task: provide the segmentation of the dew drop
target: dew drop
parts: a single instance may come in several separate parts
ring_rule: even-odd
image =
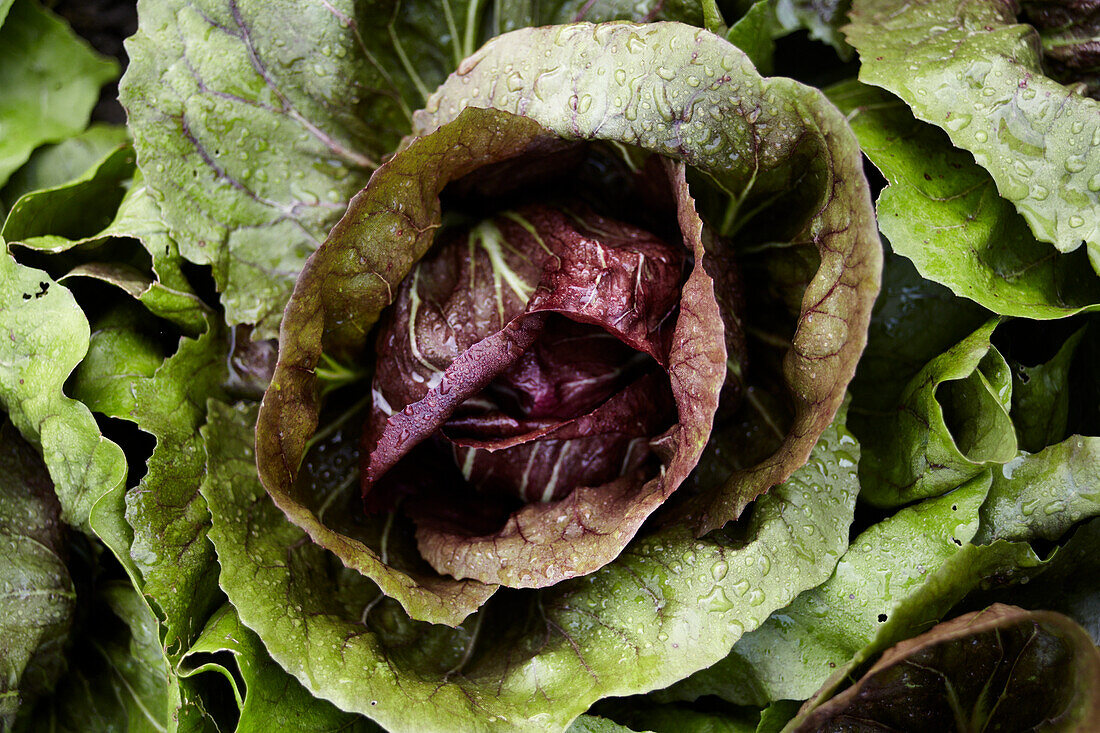
[[[1086,165],[1085,159],[1081,156],[1072,155],[1067,157],[1064,164],[1066,170],[1070,173],[1077,173],[1084,169]]]
[[[970,123],[972,119],[972,116],[968,114],[957,114],[946,120],[945,124],[951,131],[959,131],[967,127]]]
[[[711,568],[711,574],[715,581],[721,581],[726,575],[728,571],[728,563],[722,560],[718,560]]]
[[[707,611],[714,613],[723,613],[733,608],[733,604],[731,603],[721,587],[715,586],[708,595],[698,597],[699,603],[705,607]]]
[[[1044,508],[1044,514],[1051,515],[1065,511],[1067,507],[1066,503],[1061,500],[1056,500],[1047,504]]]

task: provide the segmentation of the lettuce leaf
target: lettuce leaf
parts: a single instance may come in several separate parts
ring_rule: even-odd
[[[3,4],[4,11],[0,16],[0,85],[5,91],[0,100],[0,119],[4,119],[4,134],[0,138],[0,186],[27,160],[33,150],[43,143],[54,142],[73,136],[85,128],[101,86],[117,78],[118,64],[96,53],[57,17],[32,0],[19,0]]]
[[[1045,76],[1036,29],[1015,21],[1016,4],[982,0],[961,6],[950,0],[854,0],[845,34],[861,55],[860,79],[899,95],[919,119],[945,129],[953,144],[970,152],[993,179],[1001,196],[1011,202],[1040,241],[1052,243],[1058,252],[1072,252],[1085,243],[1094,268],[1100,272],[1100,219],[1095,214],[1100,201],[1100,157],[1095,152],[1100,143],[1100,102]]]
[[[211,535],[222,567],[221,584],[245,624],[257,632],[274,658],[314,694],[348,710],[366,714],[392,730],[450,730],[474,727],[505,730],[562,730],[598,697],[641,692],[670,683],[717,660],[741,636],[804,589],[822,582],[845,546],[855,495],[855,442],[839,423],[826,431],[811,460],[786,483],[758,500],[744,527],[698,539],[683,525],[635,540],[617,560],[593,574],[537,591],[503,591],[456,629],[415,621],[371,582],[314,543],[271,502],[257,478],[252,461],[254,406],[228,407],[212,401],[203,433],[209,459],[202,490],[213,516]]]

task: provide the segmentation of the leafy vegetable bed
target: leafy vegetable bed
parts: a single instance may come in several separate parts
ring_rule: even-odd
[[[1100,721],[1100,116],[1096,3],[909,0],[670,2],[147,0],[130,4],[0,0],[0,564],[0,730],[541,731],[1096,730]]]

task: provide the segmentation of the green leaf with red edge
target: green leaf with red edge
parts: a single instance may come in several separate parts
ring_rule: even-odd
[[[1083,629],[1067,617],[1049,611],[1031,611],[996,603],[985,610],[959,616],[890,649],[852,686],[824,702],[816,698],[784,729],[797,733],[827,730],[841,721],[857,719],[870,729],[918,726],[943,730],[955,726],[973,729],[1047,729],[1085,733],[1100,724],[1100,652]]]
[[[473,51],[485,5],[477,3],[444,3],[448,43],[440,43],[440,6],[384,0],[364,4],[345,0],[305,5],[293,0],[219,0],[139,2],[139,30],[126,44],[132,61],[120,86],[120,97],[127,110],[140,166],[163,211],[165,220],[185,259],[212,266],[229,324],[256,323],[259,338],[275,336],[283,307],[299,271],[358,190],[407,129],[411,113],[463,55]]]

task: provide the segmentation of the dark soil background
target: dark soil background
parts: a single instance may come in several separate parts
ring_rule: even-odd
[[[118,59],[124,70],[128,61],[123,43],[124,39],[136,32],[138,25],[136,0],[56,0],[52,2],[46,0],[45,5],[67,21],[76,33],[85,39],[100,53]],[[118,86],[116,82],[104,87],[98,102],[92,113],[92,120],[120,124],[126,121],[125,111],[118,101]]]

